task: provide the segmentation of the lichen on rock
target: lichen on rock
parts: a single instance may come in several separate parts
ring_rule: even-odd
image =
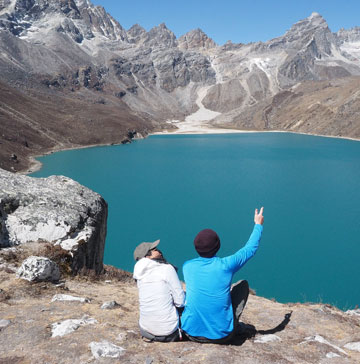
[[[30,256],[23,262],[21,266],[17,272],[17,277],[27,280],[31,282],[35,281],[58,281],[60,277],[60,272],[58,266],[52,261],[46,257],[42,257]]]
[[[107,219],[107,202],[98,194],[67,177],[61,176],[52,176],[48,178],[35,178],[11,173],[0,169],[0,179],[1,183],[0,196],[0,248],[40,241],[45,241],[60,246],[72,256],[72,269],[74,274],[83,269],[92,269],[99,274],[103,268],[103,259]]]

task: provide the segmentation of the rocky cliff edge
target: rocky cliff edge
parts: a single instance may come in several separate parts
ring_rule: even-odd
[[[109,267],[105,268],[106,273],[96,279],[67,277],[58,284],[46,283],[32,283],[16,278],[15,273],[1,265],[0,271],[0,363],[14,364],[37,363],[140,363],[144,364],[173,363],[246,363],[250,364],[281,363],[320,363],[339,364],[360,362],[360,310],[344,312],[325,304],[282,304],[251,294],[247,305],[242,316],[242,332],[230,345],[200,344],[187,341],[172,343],[149,343],[142,340],[138,327],[138,304],[137,289],[131,278],[131,274]],[[7,257],[7,264],[17,265],[16,258],[11,262]],[[2,258],[10,253],[2,250]]]

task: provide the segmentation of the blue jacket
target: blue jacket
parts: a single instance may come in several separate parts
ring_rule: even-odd
[[[186,286],[186,295],[185,308],[181,318],[181,328],[191,336],[198,336],[205,337],[209,339],[220,339],[230,334],[233,329],[233,314],[230,291],[233,274],[237,272],[257,251],[263,228],[262,225],[256,224],[250,237],[245,246],[232,255],[224,258],[215,257],[209,258],[200,257],[185,262],[183,266],[183,273]]]

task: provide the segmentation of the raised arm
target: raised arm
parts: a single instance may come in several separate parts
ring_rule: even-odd
[[[254,219],[255,225],[251,234],[247,242],[244,247],[239,250],[234,254],[230,256],[223,258],[223,262],[227,265],[228,269],[234,272],[238,271],[256,252],[258,248],[262,233],[263,229],[263,224],[264,220],[263,213],[263,208],[262,206],[259,213],[257,208],[255,210]]]

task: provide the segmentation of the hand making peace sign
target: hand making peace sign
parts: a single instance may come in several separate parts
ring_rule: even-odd
[[[264,209],[262,206],[259,213],[257,208],[256,210],[255,208],[255,212],[254,219],[255,224],[258,224],[263,225],[264,220],[263,213],[263,209]]]

